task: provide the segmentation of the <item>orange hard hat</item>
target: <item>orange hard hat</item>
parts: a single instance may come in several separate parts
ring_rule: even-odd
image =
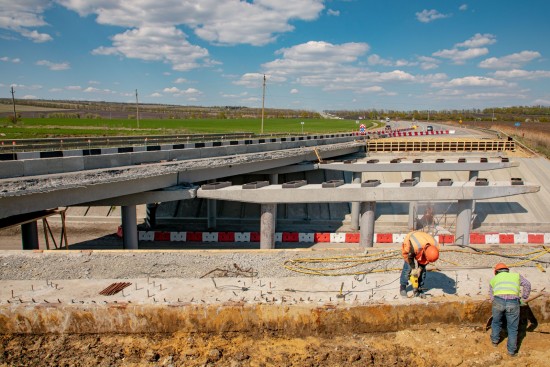
[[[502,263],[497,263],[494,268],[495,275],[497,271],[504,269],[508,269],[508,266],[506,264]]]
[[[424,249],[424,255],[427,261],[429,261],[431,263],[437,261],[439,257],[439,251],[437,247],[432,245],[430,245],[428,244]]]

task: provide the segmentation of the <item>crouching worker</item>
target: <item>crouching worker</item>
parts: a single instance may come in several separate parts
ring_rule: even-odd
[[[406,288],[410,280],[413,288],[413,293],[414,297],[426,298],[423,292],[426,273],[426,265],[436,261],[439,257],[439,250],[435,239],[430,234],[419,231],[412,231],[405,238],[402,245],[402,255],[404,259],[404,263],[400,279],[400,295],[407,298],[407,293]],[[415,259],[417,264],[415,264]]]

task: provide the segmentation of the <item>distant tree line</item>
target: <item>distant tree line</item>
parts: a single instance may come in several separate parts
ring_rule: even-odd
[[[404,111],[381,109],[353,110],[346,110],[324,111],[326,112],[347,119],[369,119],[378,120],[388,117],[392,119],[413,120],[428,121],[426,120],[449,121],[503,121],[534,122],[550,122],[550,106],[516,106],[512,107],[500,107],[480,109],[440,110],[420,110]]]
[[[131,103],[84,101],[46,100],[17,100],[17,105],[23,105],[61,110],[48,113],[41,112],[40,117],[73,118],[109,118],[115,115],[135,120],[136,114],[136,105]],[[261,118],[262,112],[261,108],[250,108],[242,106],[187,106],[156,104],[139,104],[139,112],[141,118],[178,119],[194,119],[213,118],[224,119],[247,118]],[[264,118],[301,118],[305,119],[320,118],[320,114],[314,111],[287,109],[281,109],[265,108],[264,113]],[[12,104],[11,99],[0,99],[0,104]],[[89,113],[82,113],[81,111],[89,111]]]

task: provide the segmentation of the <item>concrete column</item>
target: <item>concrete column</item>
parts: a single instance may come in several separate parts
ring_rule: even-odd
[[[417,201],[412,201],[409,203],[409,207],[408,226],[409,230],[415,230],[416,228],[415,221],[416,223],[418,203]],[[413,171],[411,175],[412,180],[413,179],[417,178],[420,183],[421,177],[421,171]]]
[[[208,229],[213,229],[216,227],[217,221],[217,200],[213,199],[207,199],[207,223]],[[244,206],[244,203],[240,204]]]
[[[260,234],[260,249],[271,249],[275,248],[275,230],[276,204],[261,204]]]
[[[130,206],[122,206],[121,209],[122,220],[123,238],[123,249],[138,249],[138,243],[137,220],[136,208],[135,204]]]
[[[373,247],[374,241],[374,234],[375,214],[376,202],[361,202],[361,212],[360,235],[360,243],[362,247]]]
[[[277,185],[278,183],[278,177],[279,175],[275,173],[276,174],[270,174],[269,177],[269,183],[272,185]],[[274,220],[274,231],[276,231],[277,225],[277,205],[275,205],[273,214]],[[284,205],[286,204],[281,204]]]
[[[147,203],[146,206],[146,214],[145,223],[147,228],[154,228],[156,225],[156,212],[158,207],[158,203]]]
[[[22,243],[22,250],[30,250],[39,249],[38,231],[37,226],[37,221],[26,223],[21,225]]]
[[[470,228],[471,224],[473,200],[458,200],[458,210],[456,227],[455,240],[455,244],[460,245],[469,245]]]
[[[351,205],[351,229],[354,230],[358,230],[360,227],[360,202],[352,202]],[[353,172],[353,183],[361,183],[362,173],[360,172]]]

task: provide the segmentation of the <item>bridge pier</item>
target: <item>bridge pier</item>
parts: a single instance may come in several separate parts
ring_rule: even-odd
[[[260,249],[273,249],[275,246],[275,232],[276,214],[276,210],[277,204],[261,204],[260,232]]]
[[[352,202],[351,205],[351,229],[354,230],[358,230],[360,227],[360,202]],[[362,173],[360,172],[353,172],[353,183],[361,183]]]
[[[470,230],[472,214],[472,209],[474,200],[458,200],[458,208],[456,229],[455,238],[455,244],[460,245],[470,245]]]
[[[137,222],[136,205],[130,205],[128,206],[122,206],[121,209],[122,222],[123,236],[123,249],[138,249],[138,241]]]
[[[36,220],[31,222],[25,223],[21,225],[22,245],[22,250],[32,250],[39,249],[38,230]]]
[[[376,202],[373,201],[361,202],[361,213],[360,236],[360,243],[362,247],[373,247],[374,243],[374,234],[375,218],[375,214]]]

